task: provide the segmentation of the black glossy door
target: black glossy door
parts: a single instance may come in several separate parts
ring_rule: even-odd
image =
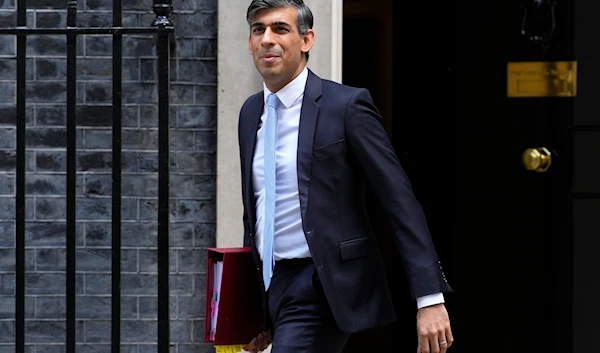
[[[425,209],[442,264],[455,293],[446,296],[456,341],[451,350],[458,353],[557,352],[572,352],[574,321],[588,329],[587,321],[573,316],[573,282],[579,277],[581,298],[587,298],[597,287],[586,285],[592,277],[573,272],[574,251],[586,244],[594,245],[590,232],[598,222],[590,218],[595,209],[600,211],[597,194],[585,192],[586,202],[580,202],[572,186],[574,147],[585,143],[600,152],[600,143],[580,139],[573,124],[577,99],[562,97],[508,98],[507,93],[507,66],[509,62],[574,60],[573,2],[558,0],[552,17],[548,6],[526,17],[526,37],[522,32],[526,1],[498,1],[394,2],[393,7],[393,67],[387,72],[393,79],[393,90],[385,89],[374,80],[379,66],[377,58],[367,54],[379,48],[383,34],[379,22],[347,18],[344,35],[344,83],[370,88],[377,104],[385,107],[384,117],[398,155],[412,182],[415,193]],[[400,319],[392,326],[353,336],[348,352],[374,351],[378,348],[410,353],[416,349],[415,306],[408,296],[398,255],[391,247],[377,205],[373,203],[372,212],[379,232]],[[528,172],[522,163],[522,154],[527,148],[546,147],[552,154],[552,166],[544,173]],[[554,22],[556,31],[546,44],[535,43],[528,37],[548,34]],[[574,245],[573,228],[581,230],[580,241]],[[580,260],[574,263],[581,268],[588,263]],[[589,100],[578,105],[590,108]]]
[[[561,352],[571,351],[571,234],[568,197],[570,165],[569,124],[572,117],[573,98],[540,97],[512,98],[507,97],[507,62],[572,60],[571,30],[571,14],[567,0],[557,2],[553,17],[549,7],[526,17],[526,37],[522,32],[524,9],[520,1],[491,1],[485,2],[453,1],[442,4],[416,5],[415,12],[424,25],[414,29],[415,38],[411,38],[405,26],[399,25],[393,45],[402,46],[411,43],[413,55],[401,57],[394,61],[396,65],[417,68],[407,77],[395,70],[394,95],[399,102],[406,102],[405,109],[395,110],[393,127],[394,141],[409,171],[417,195],[424,205],[439,252],[455,292],[447,296],[456,342],[452,350],[460,353]],[[527,148],[546,147],[552,154],[552,165],[545,173],[527,171],[522,163],[522,154]],[[551,40],[545,45],[531,41],[530,36],[550,34],[554,22],[556,30]],[[397,83],[403,81],[416,88],[406,95],[397,89]],[[416,107],[418,113],[410,114],[408,106]]]

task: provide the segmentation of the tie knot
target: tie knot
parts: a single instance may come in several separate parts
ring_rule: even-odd
[[[278,106],[280,101],[279,100],[276,94],[269,94],[269,95],[267,98],[267,105],[276,109],[277,109]]]

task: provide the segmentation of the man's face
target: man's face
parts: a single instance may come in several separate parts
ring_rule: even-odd
[[[298,32],[297,17],[297,9],[290,7],[258,10],[255,15],[250,28],[249,47],[255,65],[271,91],[277,91],[287,84],[301,72],[304,67],[304,55],[312,46],[314,39],[314,34],[312,30],[302,35]]]

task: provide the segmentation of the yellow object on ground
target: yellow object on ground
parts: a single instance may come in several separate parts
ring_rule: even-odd
[[[222,345],[220,346],[215,346],[216,353],[238,353],[243,351],[243,349],[244,345]]]

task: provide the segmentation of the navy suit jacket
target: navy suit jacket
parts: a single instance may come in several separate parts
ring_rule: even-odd
[[[440,266],[422,209],[413,194],[409,180],[401,167],[381,122],[381,117],[368,91],[321,79],[309,70],[301,111],[297,155],[298,184],[303,230],[324,291],[338,326],[345,332],[357,332],[391,322],[396,319],[381,257],[367,214],[364,191],[366,185],[373,192],[385,213],[390,231],[398,247],[413,298],[434,293],[451,291]],[[260,274],[261,266],[255,244],[255,231],[256,215],[254,193],[252,185],[252,164],[257,132],[264,104],[263,91],[248,98],[240,110],[239,135],[244,213],[244,244],[253,246],[257,270]]]

